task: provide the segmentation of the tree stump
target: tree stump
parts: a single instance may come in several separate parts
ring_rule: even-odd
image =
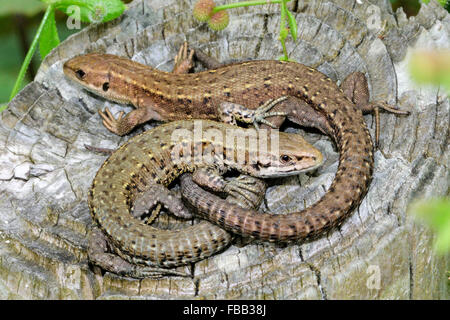
[[[0,298],[59,299],[163,298],[174,299],[445,299],[449,296],[446,282],[449,258],[435,255],[432,249],[434,235],[429,229],[415,222],[406,212],[413,199],[448,195],[449,169],[449,100],[444,91],[431,87],[418,87],[410,79],[407,69],[411,49],[449,47],[450,15],[434,1],[423,6],[418,16],[408,19],[401,9],[393,14],[388,0],[361,1],[291,1],[289,5],[297,18],[299,39],[295,43],[288,41],[288,50],[292,59],[318,69],[336,81],[342,81],[350,72],[361,71],[368,77],[372,100],[384,100],[412,113],[409,117],[381,114],[380,148],[376,151],[374,176],[368,195],[340,228],[334,229],[315,241],[286,246],[264,243],[253,243],[242,246],[233,245],[222,253],[187,267],[194,277],[134,280],[107,273],[102,275],[93,272],[86,255],[87,232],[92,223],[87,203],[87,193],[93,177],[106,157],[86,150],[84,144],[115,148],[128,139],[115,136],[102,126],[97,110],[108,105],[115,112],[132,109],[106,101],[78,88],[63,77],[62,65],[69,57],[93,51],[117,54],[167,71],[171,70],[174,55],[185,40],[223,62],[254,59],[277,59],[282,51],[278,40],[279,10],[277,4],[230,10],[230,25],[222,32],[213,32],[192,17],[193,0],[135,0],[121,17],[109,23],[91,26],[70,37],[48,55],[34,80],[19,93],[0,117]],[[277,180],[269,187],[261,210],[283,214],[300,210],[318,200],[330,185],[337,167],[338,155],[330,139],[316,132],[287,128],[291,131],[298,131],[323,152],[327,160],[321,168],[313,173]],[[373,137],[375,122],[369,114],[366,119]],[[133,133],[151,127],[147,125]]]

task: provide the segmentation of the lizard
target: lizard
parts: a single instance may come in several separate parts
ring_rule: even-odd
[[[209,120],[180,120],[161,125],[131,138],[110,155],[98,171],[92,183],[88,196],[88,203],[93,219],[99,227],[93,229],[90,235],[88,254],[90,261],[104,269],[118,274],[137,278],[150,277],[157,277],[168,274],[181,276],[183,274],[169,268],[198,261],[224,249],[231,242],[231,235],[222,229],[206,221],[178,230],[161,230],[144,223],[141,219],[145,211],[160,204],[179,217],[191,218],[190,212],[183,204],[181,197],[177,197],[166,187],[183,172],[192,172],[201,179],[208,170],[222,173],[229,169],[236,169],[254,177],[271,177],[293,175],[316,168],[322,163],[323,157],[319,150],[307,143],[300,135],[283,133],[276,130],[248,129]],[[229,194],[244,189],[253,190],[255,186],[250,182],[239,179],[234,182],[228,182],[222,191]],[[237,137],[256,137],[253,143],[238,143],[239,139],[228,139],[230,131]],[[271,149],[260,148],[263,141],[269,142]],[[279,139],[277,149],[274,137]],[[196,132],[200,132],[201,136],[197,139]],[[244,155],[241,162],[239,155]]]
[[[298,88],[309,87],[309,82],[314,83],[320,78],[321,83],[316,84],[326,86],[330,85],[331,80],[316,70],[295,62],[251,61],[222,65],[197,49],[189,52],[186,41],[181,47],[175,59],[175,66],[173,72],[164,72],[119,56],[97,53],[91,53],[74,57],[64,63],[63,70],[67,77],[87,90],[112,101],[132,105],[137,108],[125,115],[121,111],[116,119],[107,108],[99,113],[106,128],[112,132],[121,136],[127,134],[135,127],[150,120],[167,121],[182,119],[210,119],[233,123],[254,124],[262,123],[274,128],[279,127],[286,117],[291,121],[303,126],[312,126],[331,136],[333,131],[325,116],[310,105],[303,95],[298,93]],[[364,113],[375,112],[376,126],[376,145],[379,139],[379,109],[398,114],[408,114],[408,112],[395,109],[382,101],[368,102],[369,91],[365,75],[356,71],[345,78],[341,87],[349,99]],[[270,93],[276,86],[275,79],[293,66],[300,66],[290,81],[297,83],[283,84],[292,88],[282,88],[281,93],[296,89],[297,93],[284,102],[280,102],[272,112],[262,106],[268,99],[280,97],[279,93]],[[194,55],[202,63],[210,69],[196,73],[187,73],[192,68]],[[272,118],[271,123],[265,118]],[[317,87],[314,93],[319,92]]]
[[[117,120],[109,114],[101,114],[105,125],[109,130],[121,135],[128,132],[137,125],[151,119],[169,121],[178,118],[208,118],[253,123],[262,118],[277,115],[258,111],[267,100],[285,95],[296,98],[300,106],[312,107],[326,125],[324,130],[334,139],[340,152],[340,161],[335,178],[330,188],[321,200],[303,212],[284,217],[281,225],[273,219],[264,215],[264,219],[252,215],[250,220],[242,220],[236,209],[222,210],[220,218],[211,218],[226,228],[225,224],[235,232],[273,241],[296,240],[314,235],[341,222],[361,200],[367,191],[373,171],[373,143],[362,116],[362,111],[375,110],[379,107],[391,112],[408,114],[373,102],[368,104],[358,86],[358,82],[351,81],[350,91],[355,94],[352,99],[329,78],[315,69],[298,63],[268,60],[264,61],[249,61],[233,64],[194,74],[169,74],[116,56],[99,54],[89,54],[72,58],[64,64],[64,71],[68,77],[76,81],[89,90],[111,100],[134,104],[137,108],[124,117],[122,112]],[[297,109],[291,109],[292,121],[301,120],[301,116],[295,117]],[[233,103],[231,110],[221,106],[223,101]],[[209,212],[205,216],[211,217],[215,213]],[[246,226],[239,225],[241,221],[245,221]],[[249,222],[253,222],[253,226],[249,227]]]

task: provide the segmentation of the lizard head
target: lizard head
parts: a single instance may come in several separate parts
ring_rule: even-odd
[[[276,130],[263,130],[267,132],[267,141],[269,141],[267,148],[258,147],[258,157],[253,157],[254,160],[247,163],[246,170],[248,174],[256,177],[269,178],[296,175],[302,172],[313,170],[323,164],[323,156],[321,152],[310,144],[299,134],[279,132]],[[261,131],[258,136],[261,138]]]
[[[120,74],[121,62],[127,63],[127,60],[113,55],[93,53],[77,56],[64,63],[63,70],[66,77],[79,84],[85,89],[110,100],[120,103],[126,104],[131,103],[126,94],[127,86],[124,86],[117,77],[111,77],[112,73]]]

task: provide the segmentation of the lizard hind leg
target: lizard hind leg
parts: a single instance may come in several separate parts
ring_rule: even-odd
[[[138,193],[131,209],[132,216],[136,218],[142,217],[150,209],[157,207],[152,213],[150,217],[150,221],[146,221],[146,223],[151,223],[154,219],[162,206],[172,213],[176,216],[184,218],[192,218],[192,215],[182,201],[180,196],[171,191],[164,186],[159,184],[150,185],[144,192]]]
[[[135,278],[148,278],[159,279],[165,276],[171,276],[190,277],[189,273],[184,273],[174,270],[149,266],[143,266],[131,263],[113,252],[113,244],[110,243],[106,235],[97,227],[93,227],[89,233],[89,240],[87,252],[90,261],[97,267],[99,267],[103,270],[123,276]]]
[[[402,115],[409,115],[408,111],[399,110],[383,101],[375,101],[369,102],[369,92],[367,80],[364,74],[360,72],[355,72],[348,75],[341,84],[341,88],[346,96],[365,114],[374,112],[376,126],[375,131],[375,143],[377,147],[379,145],[380,127],[380,118],[379,111],[383,110],[387,112]]]

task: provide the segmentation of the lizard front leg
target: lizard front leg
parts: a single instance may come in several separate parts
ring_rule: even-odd
[[[111,113],[107,107],[104,112],[100,110],[98,111],[104,125],[108,130],[120,136],[127,134],[135,127],[140,124],[142,124],[150,120],[162,120],[161,116],[156,112],[149,106],[138,107],[138,108],[129,112],[124,118],[124,113],[122,110],[119,114],[117,120]]]
[[[192,217],[192,215],[181,200],[181,196],[177,195],[173,192],[168,189],[164,186],[159,184],[152,184],[147,190],[138,194],[137,195],[132,206],[131,211],[132,216],[136,218],[142,217],[146,212],[155,207],[159,204],[172,213],[176,216],[187,219]],[[146,223],[151,223],[156,216],[152,213],[152,219]],[[154,210],[159,212],[159,209]]]
[[[199,185],[207,188],[212,191],[225,193],[239,199],[246,199],[242,202],[247,206],[256,207],[260,202],[260,197],[255,195],[259,194],[261,188],[259,179],[253,178],[246,175],[241,175],[228,181],[221,176],[221,172],[214,168],[200,168],[195,171],[192,176],[193,181]]]
[[[136,103],[137,109],[133,110],[126,115],[122,110],[116,119],[106,107],[104,111],[99,110],[99,113],[102,119],[104,126],[110,131],[121,136],[128,134],[133,128],[148,121],[153,120],[163,121],[162,117],[156,112],[152,100],[148,98],[145,94],[141,94],[141,96],[136,98]],[[188,73],[192,68],[194,64],[193,63],[194,50],[188,50],[187,41],[180,48],[178,53],[175,57],[174,69],[171,71],[176,74],[181,74]]]
[[[236,204],[242,207],[252,209],[250,208],[257,209],[260,205],[265,195],[267,185],[263,180],[247,175],[242,175],[232,178],[228,181],[222,178],[219,172],[210,168],[200,168],[192,174],[186,172],[180,179],[181,190],[188,181],[193,182],[210,190],[227,194],[227,202]],[[190,179],[182,179],[189,174]]]

